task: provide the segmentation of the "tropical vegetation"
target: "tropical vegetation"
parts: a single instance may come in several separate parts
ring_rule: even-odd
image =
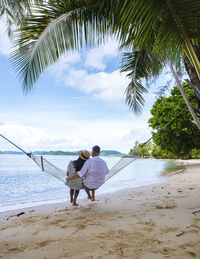
[[[131,155],[140,150],[140,155],[145,157],[152,156],[156,157],[175,158],[185,158],[200,157],[200,131],[197,126],[193,121],[192,117],[188,110],[183,98],[177,86],[175,86],[171,91],[170,96],[166,97],[161,97],[157,99],[153,106],[151,110],[151,114],[152,116],[149,120],[149,126],[153,129],[152,133],[153,139],[153,143],[149,142],[147,145],[142,145],[142,143],[136,142],[134,148],[130,151]],[[183,83],[183,88],[195,111],[196,108],[195,95],[187,83]],[[179,115],[174,119],[175,114]]]
[[[134,147],[129,151],[129,155],[135,155],[140,153],[140,157],[144,158],[148,158],[167,159],[181,159],[179,158],[186,159],[200,159],[200,149],[197,149],[195,148],[191,150],[190,154],[182,156],[181,156],[178,154],[172,153],[168,151],[164,150],[159,146],[154,143],[150,142],[150,143],[142,147],[143,143],[138,143],[140,142],[136,141]]]

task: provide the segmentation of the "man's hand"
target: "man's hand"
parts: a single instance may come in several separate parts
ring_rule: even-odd
[[[69,181],[76,178],[80,178],[80,176],[76,173],[72,175],[67,177],[66,180],[67,181]]]

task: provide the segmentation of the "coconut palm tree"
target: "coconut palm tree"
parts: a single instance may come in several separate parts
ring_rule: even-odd
[[[200,4],[199,0],[147,0],[128,0],[124,1],[116,0],[66,0],[56,1],[50,0],[31,9],[32,13],[27,15],[24,21],[24,25],[19,29],[16,44],[18,48],[13,54],[11,58],[18,73],[23,82],[24,89],[29,90],[37,80],[39,76],[48,66],[57,61],[64,52],[80,48],[84,45],[93,45],[103,43],[108,35],[112,34],[117,37],[122,48],[127,48],[134,51],[145,52],[156,57],[161,57],[155,61],[154,67],[158,66],[158,70],[151,70],[144,77],[155,76],[166,63],[166,57],[174,62],[182,56],[187,57],[188,63],[196,69],[198,81],[199,80],[200,70],[200,64],[193,45],[199,50],[200,34]],[[144,101],[142,94],[147,90],[139,83],[140,77],[139,64],[137,61],[137,73],[133,72],[134,76],[126,91],[128,104],[139,111]],[[131,94],[136,98],[130,99]],[[150,61],[145,58],[146,64]]]

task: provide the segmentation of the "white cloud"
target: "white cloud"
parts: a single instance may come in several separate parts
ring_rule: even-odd
[[[6,23],[2,20],[0,20],[0,40],[1,38],[0,43],[0,54],[8,56],[10,54],[12,49],[11,48],[11,44],[10,40],[7,35],[6,30]]]
[[[68,87],[72,87],[78,89],[94,98],[103,100],[108,103],[113,103],[118,101],[124,99],[124,93],[130,81],[127,77],[125,73],[121,73],[117,70],[110,72],[89,72],[87,68],[89,66],[93,68],[104,69],[106,68],[106,61],[108,58],[112,58],[118,55],[117,49],[118,45],[117,41],[113,39],[109,39],[105,44],[87,51],[86,52],[86,58],[82,55],[77,52],[69,56],[63,56],[60,60],[51,70],[56,78],[57,81],[62,82]],[[145,98],[146,102],[152,104],[152,99],[153,95],[148,94]]]
[[[71,54],[65,54],[62,56],[61,57],[58,62],[49,68],[48,71],[54,76],[56,76],[56,78],[58,81],[62,81],[63,79],[63,75],[65,75],[71,67],[71,66],[76,64],[81,61],[81,57],[79,53],[78,52],[74,52]]]
[[[29,127],[24,125],[16,124],[7,124],[7,125],[0,127],[2,134],[27,152],[37,150],[54,150],[63,149],[64,147],[68,147],[72,148],[71,141],[70,139],[65,137],[66,136],[61,137],[56,135],[57,134],[51,134],[46,131],[45,130],[38,127]],[[0,141],[0,150],[16,150],[16,148],[8,142],[5,140],[1,138]]]
[[[80,89],[87,94],[91,94],[94,98],[101,99],[105,101],[113,102],[123,98],[123,95],[125,90],[128,85],[129,81],[126,77],[125,74],[121,74],[120,71],[117,70],[110,73],[101,72],[97,73],[92,73],[88,74],[86,70],[75,70],[71,69],[67,75],[66,74],[64,78],[66,86],[74,87]]]
[[[136,124],[134,128],[130,130],[129,134],[128,134],[123,137],[123,140],[128,143],[132,143],[132,146],[134,146],[134,144],[136,141],[143,142],[147,141],[151,136],[151,128],[148,127],[147,123],[143,123],[141,122],[137,124]]]
[[[145,124],[139,122],[139,120],[120,119],[98,120],[72,120],[60,121],[57,126],[48,129],[48,126],[41,127],[41,125],[36,125],[31,127],[24,124],[16,123],[11,123],[7,122],[5,125],[0,126],[0,132],[6,137],[28,152],[38,150],[72,150],[87,149],[91,150],[91,147],[96,144],[100,145],[102,149],[115,149],[124,152],[128,152],[136,140],[141,140],[142,138],[141,134],[144,134],[143,140],[147,139],[148,131]],[[18,150],[2,138],[0,138],[0,150]]]
[[[97,68],[102,70],[106,68],[106,61],[108,58],[112,58],[118,55],[117,48],[118,48],[118,44],[116,40],[111,37],[105,44],[94,48],[83,53],[87,54],[82,55],[76,52],[69,56],[62,56],[58,63],[51,68],[50,71],[58,82],[63,82],[68,87],[72,87],[78,89],[87,94],[91,96],[95,99],[100,99],[110,103],[118,101],[123,98],[124,92],[130,81],[126,78],[125,73],[122,74],[117,70],[110,72],[104,72],[92,73],[88,71],[87,67],[93,68]]]
[[[96,47],[88,51],[86,57],[85,65],[96,69],[103,70],[106,68],[105,59],[116,57],[118,54],[117,50],[119,46],[116,40],[110,38],[105,44],[98,47]]]

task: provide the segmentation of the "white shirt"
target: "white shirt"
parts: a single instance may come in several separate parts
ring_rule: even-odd
[[[85,177],[83,180],[83,184],[89,189],[96,189],[100,187],[104,182],[105,180],[105,176],[109,171],[106,162],[98,156],[96,156],[87,160],[84,164],[81,170],[76,173],[81,177]]]

